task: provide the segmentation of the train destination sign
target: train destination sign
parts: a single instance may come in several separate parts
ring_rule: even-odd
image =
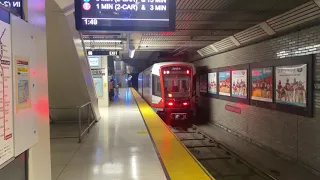
[[[75,10],[76,26],[77,30],[82,31],[105,31],[109,30],[120,31],[175,31],[176,0],[98,0],[75,0]]]

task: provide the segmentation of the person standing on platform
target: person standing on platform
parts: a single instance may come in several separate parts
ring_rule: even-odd
[[[112,101],[114,97],[114,81],[112,78],[109,82],[109,86],[108,84],[109,88],[109,100]]]

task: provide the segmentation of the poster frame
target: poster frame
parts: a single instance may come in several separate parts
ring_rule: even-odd
[[[276,96],[274,95],[273,99],[274,103],[275,110],[297,115],[309,117],[313,117],[313,110],[314,112],[313,106],[314,102],[313,101],[313,94],[314,90],[313,86],[314,72],[314,65],[313,67],[314,59],[314,55],[304,55],[306,56],[301,56],[295,57],[285,58],[281,60],[276,60],[272,61],[274,65],[273,80],[273,92],[275,95],[276,81],[275,82],[276,76],[276,67],[283,66],[291,66],[303,64],[307,64],[307,92],[306,90],[307,95],[306,96],[307,100],[306,107],[301,107],[287,104],[277,103],[276,100]]]
[[[262,108],[271,109],[271,110],[275,109],[275,103],[274,105],[275,99],[275,95],[276,95],[274,87],[275,75],[275,70],[274,61],[267,61],[263,62],[251,63],[250,68],[250,73],[249,77],[250,85],[250,93],[249,95],[250,99],[250,103],[253,107],[254,106]],[[266,68],[270,68],[268,67],[272,68],[273,72],[272,73],[272,86],[273,84],[272,91],[273,89],[272,96],[272,102],[261,101],[252,99],[252,81],[253,83],[252,76],[252,71],[253,69]]]
[[[207,81],[209,77],[209,73],[217,73],[217,86],[216,90],[217,92],[218,93],[214,94],[209,93],[209,86],[207,85],[208,86],[207,89],[208,89],[207,92],[207,96],[211,98],[215,98],[218,99],[219,97],[219,90],[218,86],[219,88],[219,83],[218,78],[219,80],[218,75],[219,75],[218,68],[211,68],[213,69],[209,69],[207,72],[207,78],[208,76]]]
[[[249,96],[251,93],[251,89],[248,88],[249,83],[250,65],[248,62],[247,64],[243,64],[231,66],[218,68],[218,73],[221,72],[230,71],[230,79],[231,79],[230,83],[230,87],[232,87],[232,71],[241,70],[247,70],[247,98],[244,98],[232,97],[232,89],[230,89],[230,96],[227,96],[219,95],[219,99],[220,99],[232,102],[236,102],[246,104],[250,104]],[[219,88],[220,84],[218,79],[218,86]],[[218,88],[218,92],[218,94],[220,89]]]
[[[16,111],[19,112],[21,110],[31,108],[32,104],[31,99],[31,95],[30,72],[30,59],[28,57],[18,56],[14,56],[14,67],[16,72],[18,72],[17,67],[18,69],[18,65],[17,64],[18,60],[24,61],[28,63],[28,79],[29,83],[28,85],[29,93],[29,101],[25,103],[21,104],[18,103],[18,92],[19,94],[18,87],[18,75],[19,74],[15,73],[15,83],[14,85],[16,89],[15,96]]]

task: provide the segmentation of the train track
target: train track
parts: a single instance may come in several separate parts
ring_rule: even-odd
[[[244,159],[234,153],[228,148],[222,144],[209,137],[200,131],[194,124],[193,126],[188,128],[174,127],[169,127],[172,131],[197,159],[216,180],[275,180],[275,178],[264,172],[255,167]]]

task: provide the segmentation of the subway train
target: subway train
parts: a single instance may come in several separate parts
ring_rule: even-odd
[[[195,90],[195,77],[196,71],[194,65],[190,63],[178,62],[165,62],[161,63],[156,63],[139,74],[138,79],[138,92],[167,124],[175,124],[181,122],[190,122],[195,114],[195,104],[194,100]]]

